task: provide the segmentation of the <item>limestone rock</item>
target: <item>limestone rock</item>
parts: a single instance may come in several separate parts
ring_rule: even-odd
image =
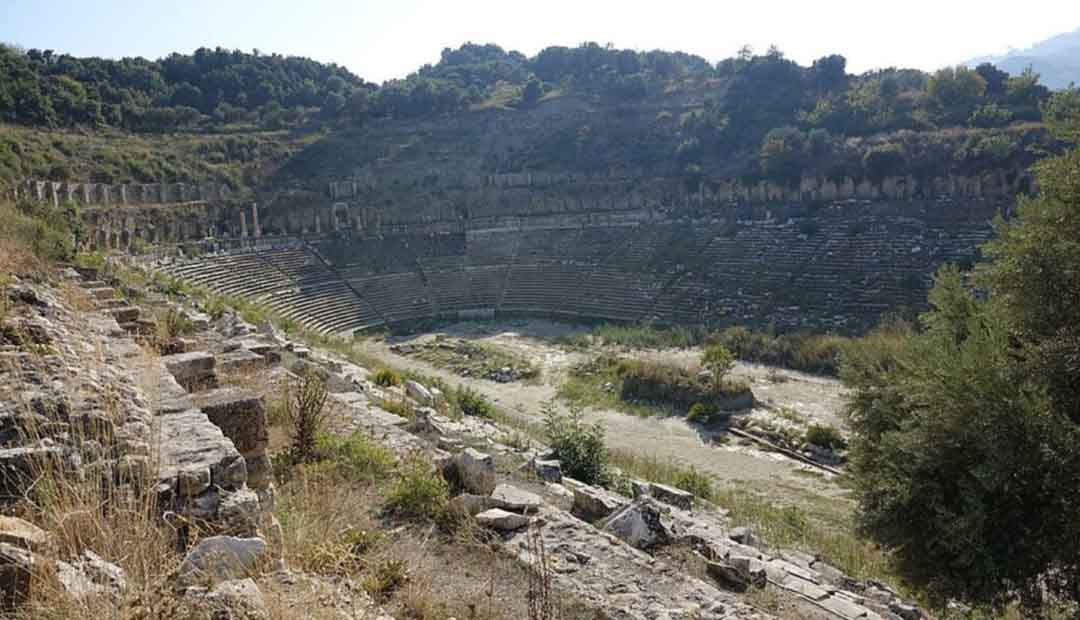
[[[160,359],[167,369],[181,386],[188,391],[195,391],[216,385],[215,371],[216,359],[212,354],[204,351],[194,351],[165,356]]]
[[[605,490],[587,485],[582,485],[573,488],[573,512],[582,519],[591,522],[605,518],[628,504],[627,500]]]
[[[257,531],[260,514],[260,503],[258,495],[252,490],[248,488],[243,488],[222,498],[218,510],[218,516],[225,530],[235,535],[254,535]]]
[[[86,550],[80,558],[72,563],[64,562],[57,562],[57,579],[59,583],[69,595],[78,598],[101,595],[118,596],[127,589],[126,575],[123,569],[104,560],[91,551]]]
[[[522,512],[526,513],[536,511],[539,507],[541,503],[541,498],[537,495],[533,493],[521,490],[508,484],[499,484],[491,494],[491,498],[496,506],[507,511]]]
[[[185,595],[196,600],[209,611],[212,617],[230,620],[268,620],[270,615],[266,607],[262,593],[253,579],[247,578],[221,582],[207,591],[200,588],[191,588]]]
[[[197,488],[207,479],[205,472],[209,472],[209,484],[228,490],[240,489],[247,477],[245,462],[232,443],[224,435],[218,427],[211,423],[205,414],[197,409],[159,416],[161,437],[168,437],[169,441],[162,442],[160,456],[159,479],[175,490],[179,484],[182,495],[184,480],[198,480]]]
[[[750,546],[752,547],[757,545],[758,540],[749,527],[742,526],[732,529],[728,536],[731,540],[740,544]]]
[[[647,550],[672,543],[676,537],[661,505],[654,499],[647,497],[641,497],[610,517],[604,524],[602,529],[609,532],[638,549]]]
[[[547,460],[538,458],[531,461],[531,467],[534,473],[542,480],[546,482],[559,483],[562,481],[561,461],[557,460]]]
[[[478,494],[489,495],[495,488],[495,465],[493,457],[471,448],[469,448],[450,458],[443,468],[443,475],[450,482],[459,486],[467,491]]]
[[[427,406],[431,406],[435,404],[433,395],[425,386],[413,380],[409,380],[404,384],[407,395],[415,400],[422,405]]]
[[[221,429],[225,436],[229,438],[243,457],[263,455],[269,443],[269,426],[262,397],[248,390],[234,387],[225,387],[192,395],[191,400],[194,406],[202,410],[211,422]]]
[[[48,546],[50,539],[48,533],[35,525],[20,518],[0,515],[0,543],[6,543],[24,549],[32,551],[41,551]]]
[[[264,357],[250,351],[243,349],[222,353],[216,356],[216,367],[218,371],[228,373],[240,373],[253,371],[265,366],[266,362]]]
[[[216,536],[201,540],[188,553],[180,565],[178,573],[178,581],[181,586],[213,584],[236,579],[242,579],[258,574],[269,556],[267,543],[262,538],[241,538],[226,536]]]
[[[656,483],[650,483],[649,487],[651,496],[664,503],[686,510],[692,510],[694,494],[670,486]]]
[[[497,508],[492,508],[476,515],[477,522],[482,525],[503,532],[516,530],[527,526],[529,522],[529,517],[519,514],[510,512]]]

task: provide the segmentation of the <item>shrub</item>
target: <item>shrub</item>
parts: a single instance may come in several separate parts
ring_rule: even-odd
[[[551,401],[543,403],[542,410],[545,433],[549,444],[562,464],[563,472],[570,477],[589,484],[604,485],[609,482],[608,455],[604,441],[604,428],[598,424],[585,423],[583,410],[572,405],[567,413],[561,413]]]
[[[690,408],[687,417],[687,421],[691,423],[696,423],[707,424],[712,413],[712,409],[701,403],[694,403]]]
[[[393,452],[377,443],[367,436],[358,432],[345,437],[328,433],[320,434],[317,440],[317,450],[321,458],[331,460],[345,477],[354,480],[368,481],[380,479],[393,469],[396,460]]]
[[[698,470],[691,465],[689,468],[681,469],[676,473],[673,481],[673,485],[678,488],[691,493],[695,496],[702,499],[711,501],[714,495],[712,483],[712,479],[706,474]]]
[[[430,463],[417,456],[413,456],[405,461],[397,479],[387,495],[385,507],[391,513],[402,517],[420,519],[431,519],[444,514],[449,498],[449,486]]]
[[[827,449],[838,449],[845,446],[846,442],[839,430],[832,426],[815,424],[810,426],[806,431],[804,438],[806,442]]]
[[[305,370],[301,375],[287,386],[284,400],[290,431],[290,458],[293,463],[311,462],[317,458],[316,444],[325,424],[328,411],[325,406],[328,394],[325,382],[315,371]]]
[[[460,411],[465,415],[490,419],[495,418],[495,406],[484,396],[478,391],[467,386],[459,386],[455,392],[454,398]]]
[[[182,311],[175,307],[170,307],[168,311],[158,316],[156,322],[157,337],[163,341],[171,340],[184,335],[188,335],[194,332],[194,326]]]
[[[703,378],[683,367],[649,361],[629,360],[619,360],[617,370],[622,380],[620,396],[624,401],[640,401],[668,405],[686,412],[693,404],[698,403],[717,409],[727,408],[731,398],[745,394],[749,389],[744,383],[722,380],[716,382],[716,374],[711,380]]]
[[[393,370],[388,368],[382,368],[375,373],[373,380],[378,386],[387,387],[398,386],[403,382],[400,374]]]
[[[724,377],[735,367],[735,359],[731,352],[722,344],[716,343],[708,346],[705,350],[702,356],[702,365],[712,373],[715,385],[720,386],[723,382]]]
[[[408,564],[403,560],[387,558],[373,567],[370,571],[361,581],[361,587],[370,595],[378,599],[384,599],[405,584],[408,580]]]

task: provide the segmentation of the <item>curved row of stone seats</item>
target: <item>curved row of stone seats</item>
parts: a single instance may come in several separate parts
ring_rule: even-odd
[[[415,271],[360,278],[350,278],[348,282],[375,310],[389,322],[413,320],[431,317],[434,313],[427,285],[419,273]]]
[[[688,275],[668,285],[658,296],[648,314],[642,318],[672,324],[702,324],[712,322],[719,318],[722,308],[714,307],[716,294],[714,288],[697,277]]]
[[[503,265],[502,266],[480,267],[467,267],[467,274],[469,281],[469,308],[474,310],[479,309],[494,309],[498,307],[503,292],[507,282],[507,277],[509,270],[509,266]]]
[[[514,260],[520,240],[520,236],[516,231],[508,230],[472,232],[467,234],[466,258],[470,266],[506,265]]]
[[[648,313],[660,292],[663,282],[660,278],[648,273],[630,273],[614,269],[602,267],[595,270],[590,274],[583,287],[585,294],[581,296],[576,308],[577,312],[584,315],[622,321],[632,321],[639,320]]]
[[[189,282],[198,286],[203,286],[216,293],[237,296],[254,297],[291,286],[291,281],[283,274],[269,265],[254,252],[206,256],[188,262],[165,266],[166,271]]]
[[[266,304],[281,316],[293,319],[305,327],[328,333],[332,333],[375,326],[384,322],[380,316],[357,296],[340,277],[305,249],[299,246],[258,251],[248,251],[217,256],[202,257],[194,261],[165,268],[172,274],[217,293],[247,298]]]
[[[467,272],[463,270],[429,272],[425,273],[432,300],[436,313],[441,315],[450,314],[455,314],[461,311],[472,309],[470,299],[470,288],[471,282]]]
[[[280,292],[262,299],[282,316],[296,321],[306,327],[326,333],[338,333],[377,326],[385,322],[371,309],[360,301],[352,291],[343,283],[333,283],[322,289],[311,287]]]
[[[579,316],[582,296],[590,293],[582,286],[592,268],[562,263],[531,263],[514,265],[508,275],[506,287],[499,310],[520,313],[536,312],[553,315]]]

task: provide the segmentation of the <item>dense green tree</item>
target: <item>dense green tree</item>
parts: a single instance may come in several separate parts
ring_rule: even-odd
[[[1016,219],[997,222],[998,239],[984,248],[989,260],[977,270],[975,281],[984,295],[977,295],[957,268],[943,268],[929,297],[933,309],[921,318],[922,332],[912,336],[876,340],[881,346],[852,349],[841,373],[853,392],[848,415],[854,435],[850,455],[861,529],[894,553],[903,575],[941,601],[952,598],[999,609],[1016,601],[1026,609],[1025,617],[1045,616],[1054,602],[1080,600],[1080,521],[1075,517],[1080,489],[1080,284],[1080,149],[1038,164],[1039,196],[1021,198]]]
[[[762,171],[768,178],[791,185],[797,184],[801,178],[805,162],[804,153],[805,135],[797,129],[792,127],[781,127],[770,131],[765,137],[760,149],[760,163]]]
[[[969,118],[976,107],[982,102],[987,90],[987,83],[977,71],[960,66],[941,69],[930,78],[927,87],[927,94],[944,120],[953,123],[964,122]]]

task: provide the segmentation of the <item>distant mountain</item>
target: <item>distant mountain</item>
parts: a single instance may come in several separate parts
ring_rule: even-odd
[[[1012,50],[1003,55],[981,57],[973,59],[964,64],[973,67],[984,62],[989,62],[1013,75],[1017,75],[1030,66],[1042,76],[1040,82],[1052,89],[1063,89],[1074,83],[1080,85],[1080,28],[1071,32],[1058,35],[1034,45],[1028,49]]]

